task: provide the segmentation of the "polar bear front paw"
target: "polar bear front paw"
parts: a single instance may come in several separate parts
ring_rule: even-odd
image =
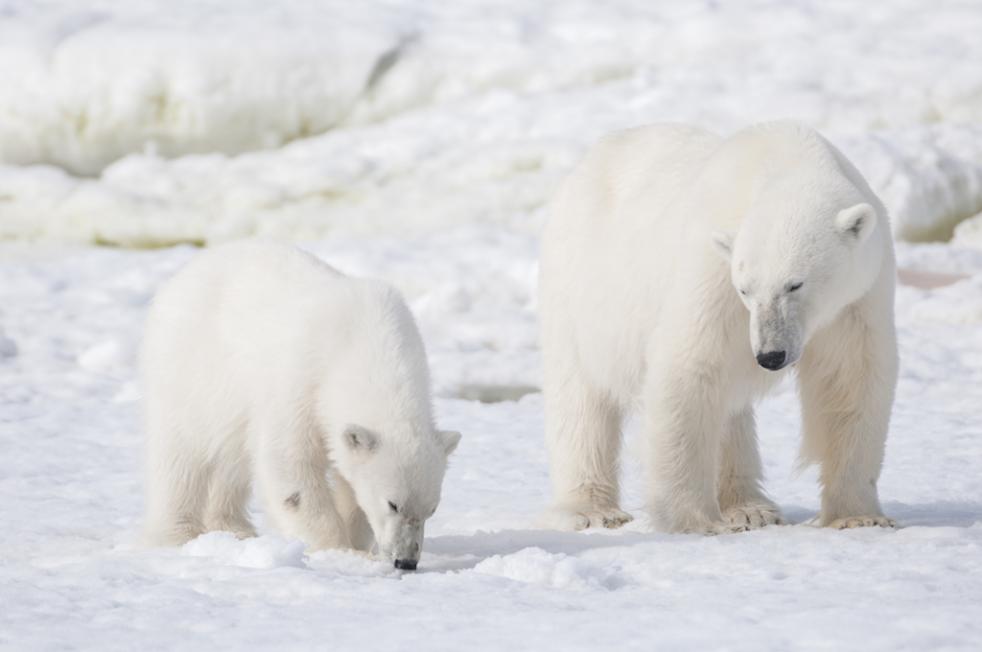
[[[786,524],[777,507],[768,503],[748,503],[750,504],[737,505],[724,510],[722,515],[724,527],[728,532],[740,532],[763,528],[769,525],[781,525]]]
[[[576,531],[591,528],[601,528],[616,529],[633,520],[633,516],[615,507],[607,507],[583,506],[582,508],[560,507],[555,507],[550,510],[545,517],[546,525],[553,529],[568,531]]]
[[[878,516],[858,516],[841,518],[831,521],[827,526],[835,529],[847,529],[863,527],[871,527],[876,526],[890,528],[897,528],[896,520],[880,515]]]

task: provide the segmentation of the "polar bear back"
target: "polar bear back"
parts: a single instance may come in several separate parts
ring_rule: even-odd
[[[679,242],[686,220],[695,217],[673,210],[723,139],[703,129],[684,125],[662,124],[625,130],[605,137],[591,150],[563,184],[549,208],[549,217],[543,234],[540,285],[543,338],[568,339],[568,347],[553,347],[559,357],[577,361],[598,386],[612,387],[615,395],[629,395],[640,377],[644,338],[658,314],[678,267],[676,257],[684,254],[677,245],[665,243]],[[619,369],[612,368],[612,359],[618,360]],[[546,374],[554,367],[546,360]]]

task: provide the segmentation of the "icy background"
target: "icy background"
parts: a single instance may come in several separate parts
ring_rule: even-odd
[[[0,649],[557,649],[978,649],[982,633],[982,139],[982,5],[973,1],[681,2],[327,2],[55,1],[0,0],[0,240],[0,381]],[[694,122],[724,131],[769,118],[797,118],[817,126],[855,161],[892,211],[902,273],[897,310],[903,367],[880,495],[903,529],[832,532],[809,526],[819,504],[814,470],[794,473],[799,428],[794,387],[786,385],[758,411],[769,490],[796,526],[713,538],[652,533],[643,519],[636,427],[629,427],[625,507],[639,518],[623,531],[559,534],[535,528],[548,497],[535,318],[536,252],[544,202],[589,142],[611,129],[664,120]],[[215,532],[176,550],[140,550],[135,545],[141,507],[139,397],[133,361],[145,308],[157,285],[195,253],[186,243],[214,243],[251,235],[292,238],[347,272],[386,278],[405,291],[431,352],[441,425],[465,432],[446,480],[443,504],[430,524],[420,573],[406,575],[346,552],[309,553],[263,527],[261,505],[254,510],[263,537],[241,542]],[[152,250],[96,248],[91,244],[160,247]]]

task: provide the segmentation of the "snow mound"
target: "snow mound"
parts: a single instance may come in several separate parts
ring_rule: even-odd
[[[572,557],[562,553],[550,553],[540,548],[530,547],[508,555],[495,555],[480,562],[472,569],[477,573],[501,577],[520,582],[551,588],[569,590],[581,590],[614,589],[624,584],[624,580],[610,568],[595,566],[581,558]]]
[[[982,211],[982,126],[949,126],[876,133],[864,137],[848,139],[841,144],[861,170],[890,210],[895,238],[908,241],[948,240],[960,223]]]
[[[955,229],[954,234],[954,238],[957,243],[982,248],[982,211],[980,213],[960,223]]]
[[[286,540],[276,536],[268,535],[240,540],[229,532],[211,532],[202,535],[184,545],[181,554],[192,557],[205,557],[222,564],[257,569],[268,569],[280,567],[305,567],[304,556],[304,544],[297,540]]]

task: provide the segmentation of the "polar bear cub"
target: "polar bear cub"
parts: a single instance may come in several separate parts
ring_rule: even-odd
[[[448,457],[458,444],[460,433],[436,430],[431,405],[429,372],[424,347],[412,315],[397,291],[381,282],[346,277],[310,255],[288,246],[252,242],[224,246],[202,253],[160,290],[149,313],[142,352],[147,436],[146,536],[151,544],[181,544],[208,530],[229,530],[242,537],[255,534],[245,509],[254,476],[270,517],[284,534],[298,537],[314,549],[345,547],[368,550],[376,543],[380,554],[400,568],[415,569],[421,552],[425,522],[437,508]]]
[[[803,416],[803,460],[821,463],[821,524],[836,527],[893,524],[881,511],[877,488],[899,364],[893,314],[895,264],[887,213],[856,168],[831,144],[807,126],[784,122],[749,127],[727,138],[685,125],[657,125],[625,131],[604,139],[571,174],[553,202],[543,238],[540,285],[546,426],[554,494],[554,522],[559,528],[617,527],[632,518],[619,507],[617,468],[623,415],[636,404],[642,410],[649,481],[648,508],[656,524],[669,531],[715,532],[755,528],[782,521],[777,506],[764,494],[752,405],[791,368],[797,369]]]

